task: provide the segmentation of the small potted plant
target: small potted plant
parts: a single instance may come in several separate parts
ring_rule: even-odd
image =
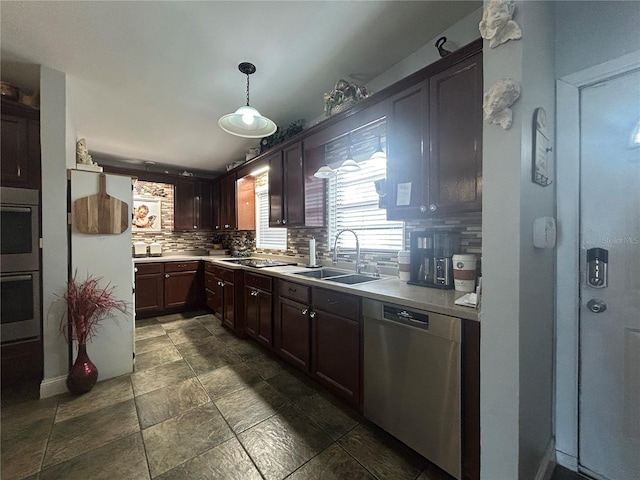
[[[101,277],[95,277],[89,274],[84,281],[77,281],[77,270],[73,278],[68,281],[66,291],[62,297],[67,307],[67,318],[62,314],[61,325],[61,332],[69,342],[75,341],[78,345],[78,354],[76,360],[70,369],[67,379],[67,386],[70,392],[77,394],[85,393],[91,390],[97,381],[98,373],[97,367],[91,362],[86,351],[86,343],[94,337],[102,321],[112,315],[114,311],[127,312],[127,302],[115,298],[114,293],[115,287],[109,283],[104,287],[100,286]]]

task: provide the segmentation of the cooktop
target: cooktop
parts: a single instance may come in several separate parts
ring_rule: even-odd
[[[268,259],[254,258],[235,258],[233,259],[224,259],[223,261],[251,267],[256,268],[274,267],[279,266],[296,265],[296,262],[289,262],[273,261]]]

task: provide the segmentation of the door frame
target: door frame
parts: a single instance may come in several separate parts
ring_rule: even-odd
[[[556,254],[556,316],[555,417],[556,457],[559,464],[574,471],[579,470],[579,420],[578,416],[579,394],[579,312],[580,268],[579,261],[580,243],[579,216],[580,170],[580,89],[584,87],[640,68],[640,50],[569,75],[556,80],[556,155],[557,199],[556,214],[559,227]]]

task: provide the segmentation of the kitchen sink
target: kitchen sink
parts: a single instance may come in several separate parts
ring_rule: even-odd
[[[330,277],[332,277],[348,275],[351,272],[326,268],[318,269],[300,272],[297,272],[294,274],[310,278],[323,279]]]
[[[378,277],[370,275],[356,274],[350,274],[346,275],[326,278],[327,281],[335,282],[352,285],[371,281],[380,280],[384,277]]]
[[[298,272],[294,274],[310,278],[314,278],[323,280],[351,285],[366,282],[378,280],[382,279],[384,277],[378,277],[371,275],[350,273],[345,271],[332,269],[322,268],[322,269]]]

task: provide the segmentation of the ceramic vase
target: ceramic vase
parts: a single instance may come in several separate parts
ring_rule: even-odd
[[[98,377],[98,369],[92,362],[88,356],[86,350],[86,344],[79,344],[77,357],[69,372],[67,379],[67,385],[68,389],[71,393],[78,394],[86,393],[92,389],[96,382]]]

